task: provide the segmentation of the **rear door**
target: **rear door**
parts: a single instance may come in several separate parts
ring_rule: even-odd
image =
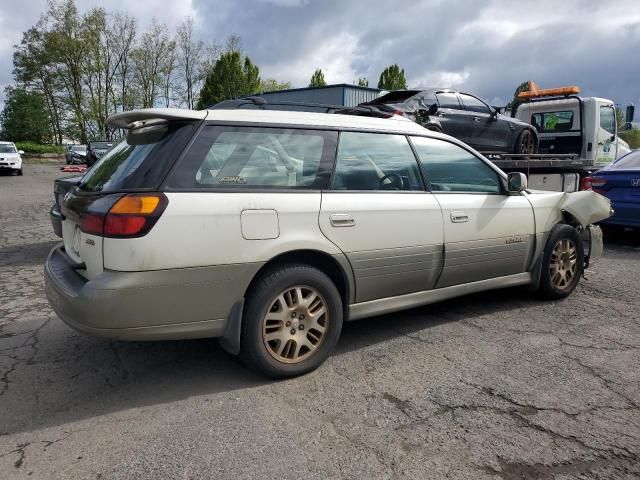
[[[320,218],[320,227],[325,236],[344,252],[352,265],[356,286],[356,303],[432,289],[441,269],[443,241],[443,226],[441,209],[433,195],[426,192],[416,159],[405,136],[377,133],[341,132],[336,163],[330,191],[323,191]]]
[[[534,222],[533,209],[527,198],[521,195],[506,195],[498,172],[486,162],[460,146],[443,140],[420,137],[410,137],[424,170],[431,190],[441,206],[443,214],[445,252],[443,272],[437,283],[436,288],[444,287],[526,272],[532,258],[534,243]]]
[[[453,92],[440,91],[436,93],[436,98],[438,102],[438,111],[436,115],[445,133],[454,137],[470,145],[474,146],[474,125],[473,116],[469,114],[470,112],[465,111],[459,100],[457,93]]]

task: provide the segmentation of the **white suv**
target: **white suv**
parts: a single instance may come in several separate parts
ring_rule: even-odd
[[[0,141],[0,171],[9,171],[21,176],[23,174],[22,165],[22,160],[21,156],[25,151],[18,150],[13,142]]]
[[[264,374],[280,378],[305,373],[319,366],[330,354],[339,338],[343,321],[392,312],[482,290],[526,284],[551,299],[566,296],[576,287],[585,266],[603,250],[600,230],[589,225],[610,215],[609,200],[593,192],[564,193],[527,191],[523,174],[507,175],[463,143],[398,117],[386,119],[346,115],[278,111],[149,109],[118,114],[108,119],[111,126],[128,129],[128,134],[90,169],[76,188],[66,195],[62,207],[64,245],[52,250],[45,267],[47,296],[52,307],[67,324],[82,332],[120,339],[141,340],[219,337],[224,348]]]

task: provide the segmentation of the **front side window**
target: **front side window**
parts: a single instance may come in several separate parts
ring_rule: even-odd
[[[600,106],[600,127],[612,134],[616,134],[616,122],[615,113],[613,108],[609,106]]]
[[[483,161],[466,150],[452,143],[436,139],[421,137],[412,137],[411,139],[425,172],[432,191],[437,192],[462,192],[500,194],[502,190],[501,183],[497,173]]]
[[[337,132],[273,128],[208,126],[202,131],[183,160],[172,173],[167,185],[171,188],[278,188],[319,189],[326,188],[330,174],[330,158],[335,149]]]
[[[397,190],[414,191],[424,189],[417,162],[406,137],[402,135],[350,132],[341,132],[332,186],[333,190],[366,190],[370,191]]]
[[[436,96],[440,108],[458,109],[462,108],[458,100],[458,97],[456,93],[445,93],[441,92],[436,94]]]
[[[491,112],[489,108],[485,103],[474,97],[470,95],[464,94],[460,94],[460,97],[466,109],[466,110],[475,112],[480,113],[490,114]]]

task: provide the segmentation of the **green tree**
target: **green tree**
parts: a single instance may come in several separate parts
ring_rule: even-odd
[[[199,97],[197,108],[202,109],[225,100],[233,99],[241,96],[253,94],[259,92],[261,88],[261,83],[259,75],[259,69],[248,57],[244,57],[240,51],[235,50],[224,52],[215,63],[212,69],[207,75]]]
[[[402,90],[407,89],[407,84],[404,69],[401,69],[397,64],[393,64],[384,69],[380,76],[378,84],[378,88],[386,90]]]
[[[290,82],[279,82],[274,79],[270,78],[261,81],[260,92],[268,92],[284,90],[292,88]]]
[[[325,80],[324,75],[321,69],[316,69],[310,80],[309,87],[319,87],[326,86],[327,84]]]
[[[364,77],[362,77],[358,79],[357,84],[358,86],[363,87],[368,87],[369,85],[369,80]]]
[[[23,88],[7,87],[5,91],[6,98],[3,110],[0,114],[0,120],[2,127],[0,134],[0,138],[16,142],[25,141],[39,143],[49,143],[52,139],[50,128],[50,120],[44,95],[35,91],[29,91]]]
[[[636,128],[626,130],[619,132],[620,138],[627,142],[632,149],[640,148],[640,129]]]
[[[507,108],[511,109],[515,109],[521,103],[518,99],[518,94],[521,92],[530,90],[529,89],[529,81],[524,81],[518,86],[514,92],[512,100],[507,104]]]

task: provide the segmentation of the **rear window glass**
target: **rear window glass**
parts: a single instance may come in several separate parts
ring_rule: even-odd
[[[326,188],[331,168],[331,162],[337,139],[337,133],[314,130],[244,127],[210,126],[204,128],[181,163],[170,176],[168,183],[169,188],[185,189],[198,188],[234,188],[319,189]]]
[[[192,134],[194,128],[192,124],[181,123],[148,127],[129,135],[105,154],[84,176],[79,187],[81,191],[94,192],[108,192],[137,189],[157,189],[177,157],[181,153]]]
[[[611,166],[611,169],[616,170],[616,169],[623,170],[630,170],[628,169],[636,170],[640,170],[640,150],[636,150],[622,157]]]
[[[557,111],[553,112],[536,113],[531,116],[531,124],[539,131],[546,132],[569,131],[573,129],[574,113],[573,111]]]

